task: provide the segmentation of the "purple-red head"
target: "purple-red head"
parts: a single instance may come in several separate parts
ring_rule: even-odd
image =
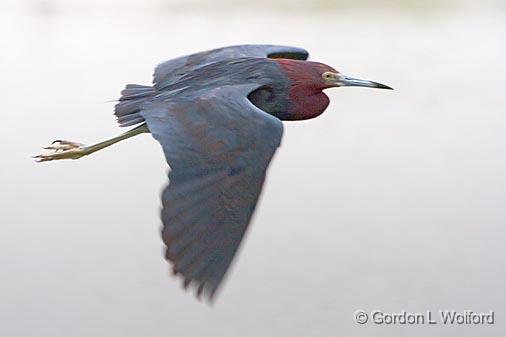
[[[289,95],[292,104],[291,119],[296,120],[313,118],[318,116],[325,110],[329,103],[329,99],[321,90],[334,87],[356,86],[385,89],[393,89],[383,84],[366,80],[362,80],[344,75],[333,68],[325,64],[316,62],[286,59],[275,59],[280,64],[290,80],[291,84]]]

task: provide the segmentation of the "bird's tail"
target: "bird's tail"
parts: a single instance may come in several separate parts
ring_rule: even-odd
[[[118,102],[115,106],[115,111],[114,113],[117,118],[117,121],[121,127],[125,127],[135,125],[144,122],[144,118],[139,114],[142,108],[142,104],[147,101],[150,97],[154,96],[156,92],[154,88],[150,86],[139,85],[135,84],[128,84],[122,92]]]

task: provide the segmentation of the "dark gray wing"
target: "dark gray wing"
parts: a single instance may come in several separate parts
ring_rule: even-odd
[[[155,87],[159,90],[175,82],[186,73],[214,62],[230,59],[243,57],[276,58],[286,58],[306,60],[310,54],[305,50],[297,47],[273,45],[238,45],[211,50],[181,57],[164,62],[157,66],[155,70],[153,82]]]
[[[154,103],[141,112],[152,134],[161,144],[171,170],[169,174],[170,183],[162,195],[162,219],[163,223],[162,238],[167,246],[166,257],[172,262],[174,273],[183,275],[185,287],[192,282],[197,288],[197,295],[204,294],[211,299],[223,278],[236,252],[253,213],[264,182],[267,167],[281,141],[283,126],[281,121],[257,108],[247,99],[247,95],[259,85],[226,86],[209,90],[191,101],[184,100]]]

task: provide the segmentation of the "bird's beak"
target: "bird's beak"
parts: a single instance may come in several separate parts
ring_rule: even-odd
[[[387,89],[392,90],[394,89],[386,85],[380,83],[367,80],[363,80],[347,76],[340,74],[338,74],[334,80],[335,86],[340,86],[338,87],[347,86],[354,86],[365,87],[383,89]]]

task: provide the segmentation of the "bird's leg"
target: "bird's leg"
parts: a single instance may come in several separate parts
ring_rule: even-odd
[[[63,140],[56,140],[48,146],[42,149],[52,150],[52,153],[38,155],[33,157],[38,162],[66,159],[77,159],[103,149],[123,140],[133,137],[142,133],[149,133],[149,129],[145,123],[120,135],[93,145],[87,146],[79,143]]]

